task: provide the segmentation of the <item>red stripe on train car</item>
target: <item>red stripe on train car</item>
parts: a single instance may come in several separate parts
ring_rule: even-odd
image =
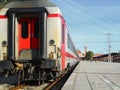
[[[65,24],[65,22],[63,16],[59,14],[50,14],[49,13],[48,18],[56,18],[57,17],[61,19],[62,20],[62,24],[66,25]]]
[[[66,57],[73,58],[78,60],[78,58],[71,54],[67,52],[65,54]]]
[[[66,57],[75,58],[73,55],[67,52],[66,53],[65,55]]]
[[[48,17],[58,17],[62,18],[63,17],[59,14],[49,14]]]
[[[0,15],[0,19],[6,19],[8,17],[5,15]]]

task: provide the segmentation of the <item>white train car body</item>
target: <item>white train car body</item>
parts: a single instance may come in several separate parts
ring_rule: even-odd
[[[34,67],[35,68],[40,66],[41,69],[49,69],[58,71],[62,71],[74,64],[79,60],[73,43],[70,37],[68,29],[65,21],[63,17],[59,8],[55,5],[47,0],[27,0],[25,1],[18,1],[12,2],[8,4],[0,10],[0,59],[1,61],[10,60],[20,69],[21,67],[19,66],[24,66],[29,65],[30,68]]]

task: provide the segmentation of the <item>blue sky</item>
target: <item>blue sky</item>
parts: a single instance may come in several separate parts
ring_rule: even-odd
[[[72,39],[74,42],[75,46],[83,52],[84,52],[84,46],[88,47],[87,48],[95,53],[108,53],[108,44],[106,43],[104,43],[108,41],[107,33],[110,33],[111,52],[116,52],[120,51],[120,0],[49,0],[53,2],[60,8],[63,15],[67,23]]]

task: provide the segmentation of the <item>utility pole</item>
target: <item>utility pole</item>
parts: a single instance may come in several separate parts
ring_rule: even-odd
[[[107,41],[108,45],[108,62],[111,62],[111,52],[110,47],[111,49],[110,39],[110,35],[112,34],[108,33],[106,34],[108,37],[108,43]]]

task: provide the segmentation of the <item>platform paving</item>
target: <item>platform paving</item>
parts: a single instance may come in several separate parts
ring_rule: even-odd
[[[120,63],[106,62],[99,62],[91,61],[93,62],[87,61],[81,61],[77,66],[65,84],[62,89],[63,90],[120,90]]]

